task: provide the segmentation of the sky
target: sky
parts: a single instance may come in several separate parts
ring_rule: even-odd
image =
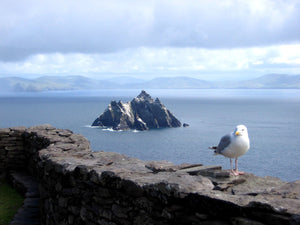
[[[300,74],[300,0],[294,0],[183,0],[111,0],[107,1],[97,0],[21,0],[0,0],[0,77],[15,76],[26,78],[32,78],[48,75],[62,76],[71,75],[80,75],[102,79],[111,77],[128,76],[144,79],[166,76],[188,76],[206,80],[243,79],[254,78],[268,73]]]

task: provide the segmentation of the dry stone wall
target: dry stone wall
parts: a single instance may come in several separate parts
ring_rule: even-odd
[[[24,142],[23,135],[26,129],[25,127],[17,127],[15,128],[10,128],[0,129],[0,170],[2,174],[6,171],[13,169],[19,169],[21,170],[25,168],[24,159],[25,161],[24,146]]]
[[[216,166],[188,165],[190,164],[177,165],[164,161],[144,161],[116,153],[99,151],[95,152],[91,151],[88,140],[82,136],[65,129],[57,129],[47,125],[42,125],[29,128],[22,127],[0,129],[0,170],[2,174],[7,174],[14,170],[27,171],[38,179],[39,185],[41,217],[41,224],[49,225],[64,224],[101,224],[105,225],[132,224],[242,224],[299,224],[300,204],[300,181],[290,182],[284,182],[276,178],[268,177],[263,178],[248,174],[238,177],[230,177],[227,172]]]

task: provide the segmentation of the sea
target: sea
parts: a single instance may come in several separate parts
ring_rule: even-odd
[[[165,106],[183,123],[188,123],[189,127],[154,129],[146,131],[114,131],[108,128],[104,129],[90,126],[93,122],[107,107],[112,100],[127,102],[139,94],[141,90],[109,90],[58,91],[31,93],[0,93],[0,128],[20,126],[28,127],[41,124],[50,124],[54,127],[68,129],[83,135],[89,140],[93,151],[107,151],[116,152],[144,160],[167,160],[175,164],[188,163],[201,163],[205,165],[220,165],[225,169],[230,169],[230,160],[221,155],[215,156],[208,146],[217,145],[222,136],[233,131],[238,124],[245,124],[248,128],[250,143],[250,148],[248,152],[239,158],[239,170],[251,173],[260,176],[270,176],[277,177],[285,181],[291,181],[300,180],[300,89],[153,89],[145,90],[154,98],[158,97]]]

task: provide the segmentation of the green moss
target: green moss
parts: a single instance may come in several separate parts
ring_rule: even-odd
[[[8,225],[11,221],[13,217],[21,206],[22,206],[24,199],[18,192],[9,185],[6,181],[0,180],[0,225]]]

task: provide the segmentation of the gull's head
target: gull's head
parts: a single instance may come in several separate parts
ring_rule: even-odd
[[[248,136],[248,134],[247,127],[244,125],[240,125],[236,126],[234,133],[236,136]]]

